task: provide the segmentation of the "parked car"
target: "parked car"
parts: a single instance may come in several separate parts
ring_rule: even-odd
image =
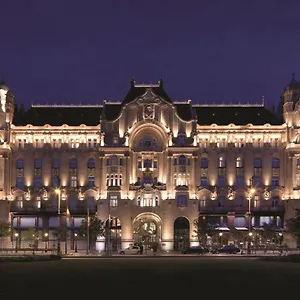
[[[134,255],[141,254],[141,250],[139,246],[131,246],[123,250],[121,250],[120,249],[119,254],[124,255]]]
[[[205,254],[209,252],[209,250],[208,249],[201,246],[191,246],[193,247],[189,247],[182,251],[183,254]]]
[[[241,250],[237,246],[233,245],[226,245],[221,248],[217,249],[214,250],[213,253],[221,253],[232,254],[236,254],[240,252]]]

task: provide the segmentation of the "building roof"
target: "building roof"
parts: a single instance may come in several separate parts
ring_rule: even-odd
[[[89,126],[95,126],[99,125],[101,116],[102,106],[66,106],[62,105],[62,106],[57,105],[49,106],[37,105],[33,105],[29,110],[25,111],[21,111],[16,112],[13,120],[13,124],[17,126],[23,126],[29,124],[36,126],[42,126],[48,124],[52,126],[60,126],[64,124],[71,126],[78,126],[82,124]]]
[[[14,117],[13,124],[17,126],[23,126],[29,124],[36,126],[42,126],[48,124],[54,126],[60,126],[64,124],[71,126],[78,126],[82,124],[89,126],[98,126],[101,118],[111,121],[115,120],[119,115],[123,105],[120,103],[114,104],[110,103],[103,106],[56,106],[32,106],[27,112],[17,111]],[[240,125],[245,125],[249,124],[258,125],[263,125],[268,123],[272,125],[282,125],[284,121],[261,105],[230,106],[214,105],[191,105],[185,102],[183,103],[175,103],[179,117],[185,121],[189,121],[193,118],[193,114],[196,113],[199,125],[212,125],[210,124],[225,125],[231,124]]]
[[[173,102],[164,90],[162,79],[155,84],[138,84],[132,79],[130,90],[121,103],[104,101],[104,105],[32,105],[30,109],[26,111],[21,106],[20,110],[16,109],[13,124],[17,126],[23,126],[29,124],[36,126],[42,126],[48,124],[54,126],[60,126],[64,124],[71,126],[78,126],[82,124],[89,126],[95,126],[99,125],[101,119],[112,121],[117,119],[125,105],[144,95],[149,88],[153,93],[167,102],[176,107],[177,113],[180,118],[185,121],[189,121],[193,119],[197,119],[199,125],[212,125],[210,124],[225,125],[231,124],[240,125],[245,125],[249,124],[258,125],[263,125],[267,123],[274,125],[279,125],[283,124],[283,120],[268,110],[262,105],[192,105],[191,101],[181,102]]]
[[[214,105],[216,106],[194,105],[198,119],[198,125],[212,125],[210,124],[224,125],[232,124],[239,125],[248,125],[246,124],[261,125],[267,124],[274,125],[283,125],[283,120],[271,112],[262,105]]]

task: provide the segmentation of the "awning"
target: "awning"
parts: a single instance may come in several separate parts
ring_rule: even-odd
[[[244,227],[235,227],[236,230],[250,230],[248,228]]]
[[[231,230],[227,227],[217,227],[217,230],[224,231],[228,231]]]

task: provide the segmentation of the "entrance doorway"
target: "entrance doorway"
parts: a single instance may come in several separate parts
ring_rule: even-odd
[[[105,224],[106,234],[106,243],[105,241],[106,246],[106,250],[114,251],[115,252],[120,250],[121,248],[121,220],[116,217],[112,217],[110,221],[110,226],[108,226],[108,219]]]
[[[133,222],[133,233],[134,243],[140,245],[142,245],[144,250],[152,249],[152,248],[155,243],[158,247],[160,246],[161,236],[161,219],[156,214],[152,213],[142,213],[135,218]]]
[[[177,251],[181,251],[190,246],[190,226],[189,221],[187,218],[183,217],[178,217],[174,222],[174,250]]]

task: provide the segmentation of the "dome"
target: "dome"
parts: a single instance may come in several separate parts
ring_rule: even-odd
[[[3,79],[0,83],[0,90],[3,89],[1,90],[9,91],[9,88],[6,84],[4,80]]]
[[[292,74],[292,79],[289,84],[288,87],[288,88],[293,90],[294,89],[299,89],[300,87],[300,82],[295,79],[295,73]]]

